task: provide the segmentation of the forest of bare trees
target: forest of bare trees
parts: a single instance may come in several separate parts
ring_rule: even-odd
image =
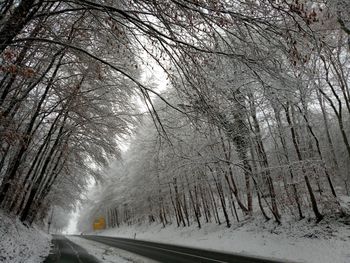
[[[300,219],[311,216],[317,223],[328,215],[343,216],[349,212],[342,204],[342,198],[350,192],[350,121],[349,57],[350,47],[350,4],[345,0],[330,1],[322,0],[157,0],[119,1],[105,0],[21,1],[5,0],[0,3],[0,207],[30,224],[47,218],[53,206],[71,210],[84,196],[84,191],[91,180],[103,181],[103,170],[113,159],[123,157],[115,166],[113,176],[102,183],[101,192],[96,194],[95,204],[83,211],[81,221],[89,225],[99,215],[106,216],[109,226],[157,221],[165,226],[170,223],[185,226],[207,222],[230,225],[245,218],[261,215],[280,224],[285,216]],[[167,89],[162,92],[143,75],[153,67],[161,68],[166,77]],[[120,144],[135,130],[134,137],[127,152],[120,156]],[[137,104],[141,98],[148,112],[143,115]]]

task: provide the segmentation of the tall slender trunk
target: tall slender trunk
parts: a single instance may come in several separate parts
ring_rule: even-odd
[[[230,153],[230,149],[227,149],[227,147],[225,145],[224,139],[220,129],[219,128],[219,132],[221,141],[222,150],[223,149],[226,161],[226,163],[225,161],[228,171],[229,172],[225,171],[224,173],[226,182],[229,187],[230,190],[234,195],[239,206],[246,215],[249,212],[248,209],[243,203],[238,193],[238,189],[235,181],[233,171],[230,162],[231,155]],[[229,177],[228,175],[229,173]]]
[[[219,175],[218,174],[216,178],[214,172],[208,165],[208,167],[211,173],[213,179],[215,183],[216,188],[218,193],[221,205],[222,211],[223,211],[227,227],[230,227],[231,225],[227,211],[226,203],[225,198],[223,194],[222,185],[220,181]]]
[[[254,185],[258,199],[258,202],[260,210],[262,214],[267,221],[271,219],[270,218],[266,213],[262,203],[260,191],[257,184],[256,180],[253,180]],[[258,175],[257,168],[253,147],[251,147],[252,164],[252,168],[256,175],[257,173]],[[279,217],[278,218],[279,220]]]
[[[280,216],[277,204],[276,198],[276,194],[272,179],[268,160],[264,145],[262,139],[261,131],[259,123],[257,117],[256,112],[256,108],[254,100],[254,97],[252,93],[249,93],[250,104],[252,120],[253,120],[252,130],[255,136],[255,138],[257,153],[262,170],[262,175],[265,177],[268,187],[271,200],[271,204],[273,211],[274,214],[279,220],[281,216]]]
[[[313,211],[315,215],[317,223],[323,219],[323,215],[319,212],[318,205],[311,185],[304,166],[302,163],[302,170],[304,175],[304,178],[310,198],[311,203]],[[284,109],[285,109],[286,118],[289,125],[292,137],[292,141],[297,154],[298,159],[301,163],[303,159],[298,145],[296,132],[289,113],[289,105],[287,104]]]
[[[301,207],[301,203],[296,185],[294,173],[290,165],[290,161],[286,142],[285,137],[285,135],[281,120],[280,113],[276,108],[277,107],[273,107],[275,119],[276,119],[279,135],[283,151],[284,156],[288,166],[288,170],[291,180],[291,182],[293,193],[299,215],[300,220],[304,218]]]
[[[170,198],[174,211],[174,213],[176,220],[178,228],[180,225],[180,220],[178,214],[177,207],[176,207],[172,192],[170,183],[169,186],[169,190]]]
[[[191,189],[188,178],[187,174],[185,175],[186,179],[188,188],[188,191],[192,205],[195,216],[199,230],[201,227],[200,217],[199,214],[198,207],[196,203],[196,201],[191,190]]]
[[[61,136],[62,136],[65,125],[65,122],[68,116],[68,111],[67,111],[61,125],[53,145],[52,145],[51,149],[46,158],[42,168],[40,174],[33,184],[33,186],[31,190],[30,191],[28,199],[24,208],[21,212],[20,217],[21,221],[24,222],[27,218],[30,212],[31,212],[31,208],[34,207],[34,199],[39,190],[40,185],[45,178],[45,176],[47,169],[58,146],[61,140]],[[33,214],[36,211],[32,211]]]
[[[22,162],[22,158],[27,150],[32,138],[31,134],[35,123],[39,115],[42,106],[44,102],[51,87],[51,85],[47,85],[38,103],[29,123],[28,124],[24,133],[24,140],[15,156],[10,164],[7,172],[0,187],[0,205],[3,205],[6,195],[11,186],[11,182],[16,176],[17,171],[20,166]],[[54,77],[57,73],[60,63],[59,63],[54,72],[52,76]],[[54,57],[49,67],[53,66],[56,57]],[[50,79],[53,81],[53,78]],[[62,59],[62,55],[60,59]]]
[[[337,176],[340,177],[340,171],[339,166],[335,152],[332,138],[330,133],[329,126],[328,115],[326,111],[323,99],[319,91],[316,91],[319,103],[322,113],[324,124],[326,136],[328,147],[330,154],[333,166],[333,168]]]

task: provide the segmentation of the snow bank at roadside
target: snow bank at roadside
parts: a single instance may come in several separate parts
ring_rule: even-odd
[[[235,253],[241,253],[249,255],[268,257],[272,258],[297,262],[324,263],[350,263],[350,219],[335,220],[331,218],[327,218],[317,225],[307,220],[296,221],[284,221],[282,225],[278,225],[273,222],[266,222],[262,219],[249,220],[245,222],[237,223],[230,228],[225,227],[212,224],[204,224],[202,229],[198,229],[194,224],[189,227],[179,228],[174,225],[170,225],[165,228],[158,224],[133,226],[123,226],[119,228],[108,229],[98,233],[100,235],[129,238],[133,238],[136,232],[136,239],[169,243],[206,249],[211,249]]]
[[[155,261],[134,254],[120,249],[105,245],[101,243],[81,238],[74,236],[66,236],[69,240],[82,247],[101,262],[106,263],[128,263],[132,262],[137,263],[155,263]]]
[[[0,210],[0,262],[13,263],[38,263],[43,261],[49,253],[50,247],[50,236],[35,228],[29,228],[23,225],[18,219],[10,217],[6,215]]]

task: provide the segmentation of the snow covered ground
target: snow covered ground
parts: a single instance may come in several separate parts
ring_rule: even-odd
[[[194,224],[191,227],[179,228],[174,225],[168,226],[165,228],[158,224],[133,226],[123,226],[119,228],[107,229],[97,234],[101,235],[119,237],[133,238],[136,232],[136,239],[148,240],[181,245],[229,252],[234,253],[240,253],[248,255],[260,256],[297,262],[324,263],[350,263],[350,219],[335,220],[331,218],[327,218],[318,224],[311,222],[306,219],[301,221],[285,221],[280,226],[273,222],[265,222],[261,219],[250,220],[245,222],[237,223],[228,229],[224,226],[220,226],[212,224],[205,224],[202,229],[198,229]]]
[[[0,210],[0,262],[13,263],[37,263],[42,262],[45,257],[49,254],[50,246],[50,236],[35,228],[29,228],[23,225],[18,219],[9,217]]]
[[[128,263],[132,262],[139,263],[154,263],[155,261],[139,256],[129,252],[99,243],[74,236],[66,236],[69,240],[82,247],[87,250],[89,254],[93,256],[103,263]]]

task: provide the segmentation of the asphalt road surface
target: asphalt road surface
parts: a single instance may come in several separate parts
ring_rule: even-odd
[[[52,248],[50,254],[44,263],[98,263],[99,261],[88,253],[86,250],[70,241],[63,236],[59,235],[54,235],[52,241]]]
[[[287,262],[285,261],[277,261],[266,259],[256,258],[234,254],[230,254],[198,249],[166,244],[129,239],[98,236],[85,235],[81,237],[98,242],[134,253],[160,262],[169,263],[215,263],[264,263],[268,263]]]

